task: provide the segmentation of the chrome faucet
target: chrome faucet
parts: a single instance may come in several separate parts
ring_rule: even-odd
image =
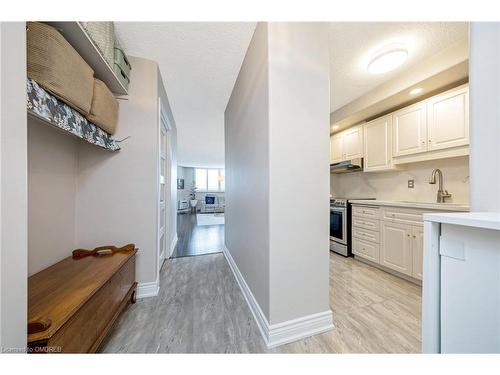
[[[437,202],[440,203],[445,203],[445,199],[451,197],[452,195],[448,193],[448,191],[447,190],[443,190],[443,178],[442,171],[439,169],[434,169],[431,176],[431,181],[430,179],[429,184],[436,184],[436,175],[438,175],[438,181]]]

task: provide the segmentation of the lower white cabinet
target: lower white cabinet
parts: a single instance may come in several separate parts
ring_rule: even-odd
[[[417,279],[422,280],[423,270],[423,256],[424,232],[423,227],[417,226],[412,226],[412,252],[413,256],[412,273],[412,277]]]
[[[373,262],[378,263],[380,254],[379,244],[373,242],[362,240],[358,238],[353,238],[352,244],[353,248],[352,250],[355,255],[360,256],[369,260]]]
[[[354,205],[352,212],[352,250],[355,255],[380,265],[386,268],[411,277],[422,281],[423,259],[423,231],[422,210],[387,206],[381,208],[370,206]]]
[[[386,267],[390,268],[407,275],[411,276],[413,271],[412,266],[412,229],[410,225],[382,221],[381,225],[382,245],[382,249],[380,259],[380,264]]]

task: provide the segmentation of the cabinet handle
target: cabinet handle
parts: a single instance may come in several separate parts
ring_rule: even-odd
[[[416,238],[416,235],[413,235],[413,238]]]
[[[422,141],[422,144],[425,144],[425,141]]]
[[[408,237],[410,237],[410,234],[407,234]]]
[[[429,143],[433,142],[429,139],[428,142]]]

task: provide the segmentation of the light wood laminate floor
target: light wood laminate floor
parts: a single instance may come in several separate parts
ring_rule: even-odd
[[[263,353],[267,352],[282,353],[411,353],[420,352],[421,288],[411,283],[350,258],[330,253],[330,301],[334,316],[335,328],[329,332],[270,350],[266,349],[254,320],[223,254],[168,259],[161,272],[160,293],[158,297],[139,300],[124,311],[101,349],[102,352],[113,353]]]

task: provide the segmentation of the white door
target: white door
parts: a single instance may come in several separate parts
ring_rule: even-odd
[[[382,221],[381,225],[382,243],[380,254],[380,264],[384,266],[392,269],[407,275],[412,275],[412,237],[411,226],[405,224],[393,223]]]
[[[167,189],[169,177],[168,139],[169,135],[168,131],[170,130],[169,124],[167,116],[163,110],[160,98],[159,101],[159,171],[158,204],[158,227],[157,231],[158,235],[158,252],[159,256],[158,271],[167,257],[168,241],[167,237],[168,233],[167,228],[168,223],[167,216],[167,204],[169,192],[169,189]]]
[[[427,151],[427,129],[426,106],[426,102],[422,102],[402,109],[393,113],[393,156],[400,156],[413,154]]]
[[[342,133],[338,133],[330,137],[330,160],[331,164],[340,162],[344,160],[343,157],[343,144]]]
[[[436,150],[467,145],[469,144],[469,91],[468,86],[463,86],[457,89],[451,90],[440,95],[430,98],[427,103],[428,119],[428,150]]]
[[[344,160],[349,160],[363,157],[363,126],[356,126],[343,132],[343,142]]]
[[[390,115],[374,120],[364,125],[364,172],[388,170],[392,168],[392,116]]]
[[[424,234],[423,227],[417,226],[412,226],[412,256],[413,260],[412,267],[412,276],[417,279],[422,280],[423,268],[423,244]]]

